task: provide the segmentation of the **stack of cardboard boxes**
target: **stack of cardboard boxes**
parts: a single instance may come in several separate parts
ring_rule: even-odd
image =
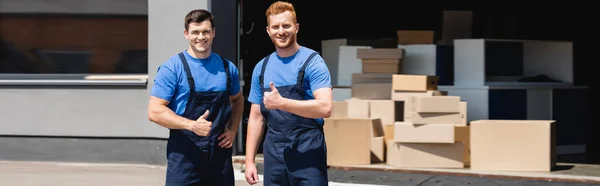
[[[453,96],[447,96],[442,92],[437,90],[438,77],[434,76],[401,74],[402,61],[404,54],[404,49],[374,48],[376,49],[358,49],[357,58],[361,59],[363,66],[363,73],[354,73],[352,77],[352,98],[345,101],[335,101],[332,116],[326,120],[325,131],[328,148],[328,164],[333,165],[361,165],[379,162],[385,162],[389,165],[403,167],[464,167],[466,149],[463,143],[468,137],[468,128],[466,128],[466,102],[461,102],[459,97]],[[427,154],[434,153],[441,154],[439,160],[418,155],[419,152]],[[406,164],[407,161],[412,162],[430,162],[427,164]],[[439,146],[447,150],[443,152],[434,152],[429,149],[439,150]],[[412,131],[412,135],[402,135]],[[452,161],[441,161],[450,158]],[[443,139],[451,136],[451,140]]]
[[[324,131],[328,150],[327,159],[329,165],[363,165],[384,163],[390,166],[408,168],[458,168],[469,167],[476,170],[549,171],[555,166],[556,123],[552,121],[516,120],[477,120],[467,123],[467,102],[457,96],[453,96],[438,90],[439,77],[435,76],[411,74],[400,74],[405,49],[359,49],[356,57],[362,60],[363,72],[352,74],[352,98],[344,101],[334,101],[332,117],[325,119]]]
[[[334,101],[332,117],[325,119],[324,131],[328,150],[328,165],[352,165],[385,164],[396,167],[415,168],[458,168],[469,167],[473,170],[536,171],[551,171],[556,161],[556,122],[552,120],[478,120],[467,122],[467,102],[458,97],[438,90],[439,76],[404,74],[402,68],[410,65],[403,63],[406,57],[404,48],[357,48],[355,57],[362,62],[362,72],[351,74],[351,98],[344,101]],[[404,31],[397,31],[399,45],[434,44],[434,31]],[[420,54],[411,54],[414,58]]]
[[[384,132],[384,125],[393,125],[395,120],[393,110],[394,105],[391,101],[392,79],[392,75],[400,73],[404,49],[359,49],[356,56],[360,58],[363,64],[363,69],[362,73],[354,73],[352,76],[352,99],[334,103],[332,116],[326,119],[324,128],[328,150],[328,165],[361,165],[370,164],[374,162],[385,162],[385,141],[389,138],[391,131]],[[386,117],[377,117],[380,115],[386,115]]]
[[[394,122],[393,131],[393,139],[387,141],[387,164],[398,167],[425,168],[462,168],[469,162],[468,151],[468,139],[469,133],[466,118],[467,103],[463,101],[457,96],[448,96],[437,89],[438,76],[409,75],[398,74],[393,76],[392,100],[402,105],[403,110],[396,112],[402,112],[403,120]]]

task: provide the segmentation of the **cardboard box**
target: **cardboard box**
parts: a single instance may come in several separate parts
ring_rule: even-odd
[[[444,93],[448,94],[446,93],[448,92],[435,90],[425,91],[396,91],[392,90],[391,94],[392,94],[391,98],[392,100],[401,101],[407,101],[412,96],[418,97],[423,96],[444,96]]]
[[[369,107],[369,100],[354,99],[350,99],[346,101],[348,104],[348,115],[347,113],[348,118],[352,118],[365,119],[370,118],[369,113],[370,112]]]
[[[377,118],[370,118],[372,125],[372,127],[370,129],[371,133],[371,137],[383,137],[384,135],[384,130],[382,122],[381,124],[381,119]]]
[[[388,140],[394,140],[394,133],[395,127],[394,129],[394,124],[384,124],[384,134],[386,144]]]
[[[392,74],[377,74],[369,73],[371,74],[361,73],[353,73],[352,78],[352,85],[351,90],[352,98],[370,100],[390,100],[391,96],[388,91],[391,91],[392,81]]]
[[[466,166],[470,166],[470,127],[468,126],[455,126],[455,141],[458,143],[463,143],[465,148],[464,149],[464,157],[463,161],[465,165]]]
[[[394,141],[404,143],[455,143],[455,126],[451,124],[414,124],[402,122],[396,122],[394,126]]]
[[[403,59],[405,54],[405,50],[402,48],[361,48],[357,50],[357,58],[362,59]]]
[[[332,109],[332,113],[330,117],[331,118],[348,118],[349,115],[347,114],[349,113],[348,109],[349,109],[347,101],[333,101]]]
[[[365,73],[374,73],[393,74],[397,74],[402,72],[401,68],[402,66],[402,60],[400,59],[363,59],[362,62],[362,72]]]
[[[391,84],[392,82],[392,78],[393,74],[388,74],[368,73],[353,73],[352,76],[352,84],[356,84],[373,83],[387,83]]]
[[[556,164],[556,122],[553,120],[477,120],[470,123],[471,169],[474,170],[499,171],[551,171]]]
[[[467,103],[463,101],[459,102],[460,108],[460,113],[419,113],[412,110],[405,110],[405,115],[404,122],[409,122],[415,124],[453,124],[456,126],[467,126]],[[405,105],[405,109],[407,108]]]
[[[371,138],[371,162],[385,162],[385,148],[384,137],[382,136],[380,137],[375,137]]]
[[[324,130],[325,138],[327,145],[327,159],[328,165],[367,165],[371,163],[372,139],[374,137],[382,137],[382,134],[377,135],[373,127],[380,123],[380,119],[354,119],[350,118],[342,119],[335,119],[325,118]]]
[[[443,113],[423,113],[423,114],[415,112],[410,112],[410,114],[409,115],[405,117],[404,122],[407,122],[415,124],[452,124],[460,126],[462,126],[466,125],[465,120],[464,114],[462,113],[449,113],[451,114]]]
[[[405,119],[412,111],[414,106],[414,101],[411,97],[417,97],[438,96],[442,96],[442,92],[440,91],[435,90],[431,91],[409,92],[403,91],[393,91],[392,89],[392,97],[391,99],[395,101],[403,101],[400,103],[395,103],[398,105],[404,105],[399,107],[401,107],[403,111],[400,113],[399,111],[397,114],[395,121],[405,121]]]
[[[397,33],[398,44],[403,45],[424,44],[434,44],[434,39],[435,33],[434,31],[426,30],[398,30]]]
[[[358,83],[352,85],[352,98],[362,99],[373,100],[387,100],[391,99],[391,95],[388,93],[391,91],[392,85],[391,83]]]
[[[397,91],[422,91],[437,90],[438,86],[439,76],[416,75],[398,74],[394,74],[392,77],[392,90]]]
[[[371,100],[369,103],[369,114],[371,118],[380,118],[384,125],[391,125],[398,121],[403,121],[404,104],[400,101],[386,100]]]
[[[463,160],[464,144],[462,143],[440,144],[433,143],[429,144],[425,143],[399,143],[391,141],[387,141],[387,149],[386,164],[397,167],[414,168],[463,168],[464,166]]]
[[[413,96],[412,99],[414,99],[416,104],[414,104],[414,111],[420,113],[461,113],[461,107],[460,103],[461,101],[459,96],[418,96],[420,97]]]
[[[463,119],[460,125],[463,126],[468,124],[467,116],[468,116],[467,110],[468,108],[468,103],[465,101],[461,101],[460,104],[461,114],[463,115]]]

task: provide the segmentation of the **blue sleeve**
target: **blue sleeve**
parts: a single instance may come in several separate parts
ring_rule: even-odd
[[[306,67],[306,77],[310,86],[311,91],[313,92],[319,89],[324,87],[328,87],[330,88],[332,87],[331,82],[331,78],[330,73],[326,64],[323,59],[320,55],[316,55],[318,56],[315,56],[315,60]]]
[[[229,61],[229,66],[230,76],[231,86],[232,86],[230,90],[229,95],[232,96],[236,95],[240,90],[240,86],[239,73],[237,68],[233,63]]]
[[[166,65],[170,63],[165,63],[158,68],[157,73],[154,80],[154,84],[151,91],[151,95],[168,101],[172,101],[171,100],[175,92],[177,84],[178,84],[177,80],[177,76],[175,72],[171,69],[174,69],[168,65]]]
[[[262,102],[262,93],[259,80],[260,72],[260,71],[262,67],[262,62],[259,62],[255,67],[252,74],[251,85],[249,94],[248,99],[248,101],[254,104],[261,104]]]

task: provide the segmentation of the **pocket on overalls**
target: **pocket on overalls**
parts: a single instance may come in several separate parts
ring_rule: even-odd
[[[292,130],[298,126],[298,116],[289,112],[282,111],[278,110],[274,110],[269,113],[269,117],[268,121],[271,129],[272,129],[277,132],[288,132]]]
[[[189,145],[182,146],[178,147],[176,151],[168,153],[168,159],[169,167],[175,168],[172,170],[178,172],[183,172],[190,171],[199,167],[200,166],[205,166],[208,161],[210,150],[208,140],[204,137],[191,139],[190,137],[191,143],[187,142],[184,143]]]

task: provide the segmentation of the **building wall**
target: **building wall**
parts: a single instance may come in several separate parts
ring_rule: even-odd
[[[50,1],[46,0],[2,0],[0,3],[0,13],[13,13],[24,14],[28,13],[39,14],[51,13],[64,14],[92,14],[115,15],[148,15],[149,10],[148,7],[148,0],[68,0],[52,0]],[[193,2],[192,6],[194,3],[207,4],[203,1]]]
[[[186,42],[183,36],[183,16],[193,8],[209,8],[209,0],[181,0],[177,2],[148,0],[82,0],[78,1],[62,0],[47,1],[41,0],[2,0],[0,4],[0,36],[6,40],[2,49],[10,54],[0,57],[0,118],[0,153],[0,160],[11,160],[140,163],[149,164],[165,164],[166,139],[169,131],[147,120],[147,104],[157,67],[173,55],[186,48]],[[47,63],[63,58],[59,57],[45,60],[34,52],[35,49],[68,51],[89,50],[87,73],[79,73],[75,71],[63,73],[58,72]],[[99,81],[82,79],[87,74],[135,73],[135,70],[118,72],[118,63],[132,60],[147,61],[143,74],[148,74],[149,80],[107,80]],[[121,51],[135,51],[147,49],[146,56],[134,55],[133,59],[127,61]],[[71,62],[77,62],[76,58],[71,58]]]

